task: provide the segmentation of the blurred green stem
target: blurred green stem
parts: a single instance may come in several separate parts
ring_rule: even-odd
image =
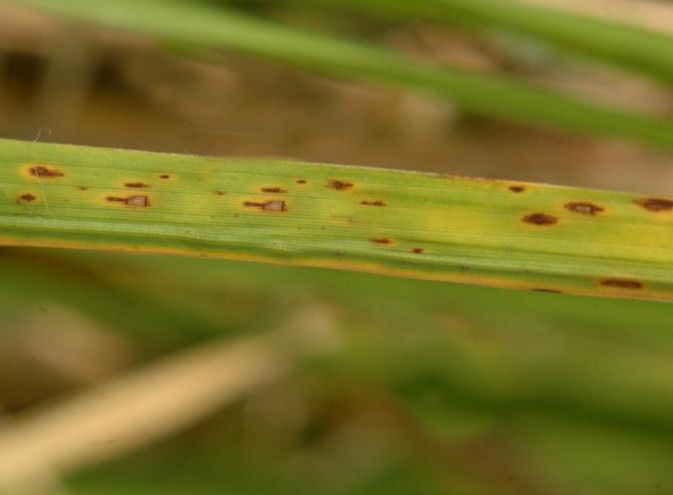
[[[379,17],[398,20],[422,19],[430,21],[436,21],[477,31],[492,31],[498,29],[505,29],[525,34],[550,43],[570,53],[591,57],[646,75],[673,86],[673,37],[665,34],[638,27],[578,14],[554,8],[532,5],[516,0],[313,0],[280,0],[286,2],[309,3],[313,5],[329,5],[361,12],[368,12]]]
[[[179,0],[119,0],[113,3],[103,0],[13,0],[18,4],[37,7],[49,12],[111,27],[138,32],[177,42],[233,50],[336,76],[383,83],[392,87],[418,90],[455,103],[469,111],[488,116],[594,134],[635,139],[673,150],[673,123],[651,116],[603,107],[553,91],[504,77],[439,66],[432,63],[364,44],[305,31],[237,13],[224,8]]]

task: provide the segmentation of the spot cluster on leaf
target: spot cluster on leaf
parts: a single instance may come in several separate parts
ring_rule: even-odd
[[[333,179],[333,180],[328,181],[328,187],[329,187],[338,191],[344,191],[350,189],[354,186],[354,184],[346,181]]]
[[[558,218],[548,214],[542,213],[537,212],[524,216],[522,220],[527,223],[540,226],[547,226],[554,225],[558,223]]]
[[[287,205],[285,201],[275,200],[270,200],[272,201],[260,202],[246,201],[242,204],[247,207],[253,207],[258,208],[264,211],[275,212],[284,212],[288,210]]]
[[[643,288],[643,283],[639,281],[630,279],[608,278],[610,279],[604,279],[600,281],[600,285],[604,286],[621,288],[630,289],[639,289]]]
[[[140,207],[151,207],[149,197],[145,195],[132,195],[127,197],[121,197],[109,196],[105,198],[109,202],[117,202],[122,203],[127,206]]]
[[[587,215],[594,215],[597,213],[603,212],[604,208],[589,202],[569,202],[564,205],[565,208],[571,211]]]
[[[29,193],[25,193],[20,195],[17,197],[17,203],[21,204],[22,203],[29,203],[35,201],[37,198],[33,194]]]
[[[664,199],[658,198],[644,198],[642,199],[634,200],[634,203],[642,207],[647,210],[655,212],[668,211],[673,209],[673,200]]]
[[[392,244],[392,240],[388,238],[370,238],[370,241],[373,243],[381,245],[388,245]]]
[[[30,175],[37,177],[44,178],[55,178],[64,176],[63,172],[62,172],[55,168],[45,165],[34,165],[29,168]]]

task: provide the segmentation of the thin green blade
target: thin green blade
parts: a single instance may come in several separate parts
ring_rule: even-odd
[[[580,56],[591,57],[620,67],[647,75],[669,85],[673,85],[673,36],[613,21],[577,14],[556,8],[532,5],[518,0],[321,0],[309,2],[302,0],[282,0],[317,5],[331,5],[360,12],[367,11],[379,17],[404,20],[421,18],[481,31],[504,29],[522,33],[551,43],[566,51]]]
[[[474,113],[515,121],[567,129],[591,134],[635,139],[669,149],[673,149],[673,123],[657,117],[599,106],[555,91],[531,85],[511,78],[446,67],[365,44],[314,33],[240,14],[223,8],[180,0],[119,0],[111,3],[106,0],[12,0],[18,4],[38,7],[46,11],[111,27],[143,33],[176,42],[236,51],[332,75],[382,83],[393,87],[417,90],[451,101]]]

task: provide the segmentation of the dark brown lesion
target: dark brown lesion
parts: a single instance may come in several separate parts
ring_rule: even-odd
[[[148,196],[144,195],[134,195],[126,197],[121,197],[109,196],[105,199],[109,202],[115,202],[122,203],[127,206],[140,207],[147,207],[151,206],[150,201]]]
[[[588,215],[594,215],[604,211],[604,208],[598,205],[588,202],[570,202],[564,205],[564,207],[569,210],[574,212],[583,214]]]
[[[392,240],[388,238],[369,238],[370,242],[381,245],[388,245],[392,244]]]
[[[302,185],[307,183],[308,182],[304,179],[297,179],[295,182],[298,184]]]
[[[172,177],[168,174],[162,174],[158,176],[160,179],[165,180],[169,179]]]
[[[139,181],[140,182],[128,182],[124,183],[124,186],[128,188],[147,188],[151,187],[149,185]]]
[[[367,206],[384,207],[386,206],[386,202],[379,200],[364,200],[359,204]]]
[[[562,294],[562,291],[554,289],[544,288],[533,288],[532,291],[537,292],[545,293],[558,294]]]
[[[33,194],[29,193],[25,193],[18,196],[16,201],[20,204],[29,203],[35,201],[37,198]]]
[[[523,186],[515,185],[511,185],[513,186],[509,186],[509,190],[515,193],[520,193],[525,191],[525,187]]]
[[[415,254],[422,254],[424,251],[424,249],[419,247],[416,247],[412,248],[411,252]]]
[[[84,186],[77,186],[77,190],[82,191],[87,191],[88,189],[88,187]]]
[[[261,191],[267,193],[286,193],[287,191],[277,186],[273,187],[265,187],[261,188]]]
[[[338,191],[342,191],[350,189],[354,186],[354,184],[346,181],[333,179],[333,180],[328,181],[328,187],[329,187]]]
[[[629,289],[641,289],[645,286],[642,282],[635,280],[631,279],[609,278],[600,281],[600,285],[609,287],[613,287]]]
[[[225,195],[225,192],[220,190],[216,191],[213,193],[218,196],[222,196]]]
[[[54,178],[63,177],[64,173],[53,167],[45,165],[33,165],[29,167],[29,172],[31,176],[42,178]]]
[[[658,198],[643,198],[632,201],[636,204],[644,208],[649,211],[657,212],[664,211],[669,211],[673,209],[673,200]]]
[[[543,213],[537,212],[524,216],[521,221],[535,225],[542,226],[547,226],[554,225],[558,223],[558,218],[554,216]]]
[[[243,204],[244,206],[258,208],[264,211],[275,212],[284,212],[288,210],[287,205],[285,201],[275,200],[261,202],[245,201]]]

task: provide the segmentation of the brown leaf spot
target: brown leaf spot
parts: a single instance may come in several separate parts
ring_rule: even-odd
[[[44,165],[34,165],[29,168],[29,171],[32,176],[43,178],[50,178],[63,177],[64,175],[62,172],[54,168]]]
[[[513,185],[514,186],[509,186],[509,190],[515,193],[520,193],[525,191],[525,187],[521,186]]]
[[[530,223],[535,225],[544,226],[553,225],[558,223],[558,218],[553,216],[542,213],[535,213],[524,216],[522,220],[527,223]]]
[[[423,248],[416,247],[412,249],[411,252],[415,254],[421,254],[425,251],[424,250]]]
[[[287,206],[285,201],[271,200],[273,201],[259,202],[255,202],[247,201],[243,203],[244,206],[249,207],[254,207],[262,209],[264,211],[279,212],[283,212],[287,211]]]
[[[296,180],[297,185],[298,184],[302,184],[302,185],[307,183],[308,182],[304,179],[300,179]]]
[[[159,178],[164,180],[169,179],[172,177],[168,174],[162,174],[158,176],[160,177]]]
[[[564,205],[565,208],[571,211],[587,215],[595,215],[596,213],[603,212],[604,208],[589,202],[571,202]]]
[[[392,244],[392,240],[387,238],[370,238],[369,240],[374,243],[377,244],[384,245],[388,245]]]
[[[663,211],[668,211],[673,209],[673,202],[672,200],[656,198],[645,198],[643,199],[634,200],[634,203],[650,211],[656,212]]]
[[[535,292],[547,293],[558,294],[562,294],[562,291],[553,289],[541,288],[533,288],[535,289],[531,289]]]
[[[385,202],[384,202],[380,200],[371,201],[367,200],[364,200],[360,202],[362,203],[360,204],[368,206],[384,207],[386,206]]]
[[[604,286],[621,288],[630,289],[643,289],[643,283],[639,281],[635,280],[627,279],[612,279],[604,279],[600,281],[600,285]]]
[[[36,198],[37,197],[30,193],[24,193],[26,194],[19,195],[17,198],[17,203],[26,203],[33,202]]]
[[[123,197],[117,197],[109,196],[105,199],[110,202],[119,202],[125,204],[126,206],[149,207],[150,205],[149,197],[144,195],[133,195],[125,198]]]
[[[127,182],[123,184],[125,185],[123,186],[130,188],[149,188],[150,186],[142,182]]]
[[[268,193],[283,193],[287,192],[287,191],[279,187],[264,187],[260,190],[263,192]]]
[[[353,187],[353,183],[348,182],[339,180],[330,180],[328,183],[328,187],[332,188],[338,191],[342,191],[347,190]]]
[[[81,191],[85,191],[88,190],[88,187],[84,186],[79,186],[78,185],[77,190]]]
[[[216,191],[213,193],[218,196],[222,196],[225,195],[225,192],[220,190]]]

